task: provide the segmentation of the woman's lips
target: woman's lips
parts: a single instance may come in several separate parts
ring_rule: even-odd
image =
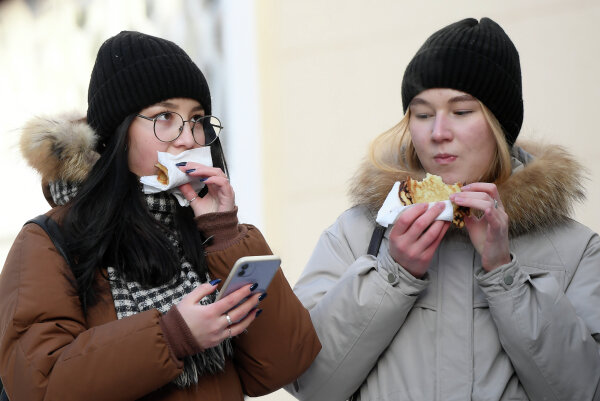
[[[434,161],[435,159],[436,163],[444,165],[449,164],[455,161],[457,157],[457,156],[449,154],[439,154],[434,156]]]

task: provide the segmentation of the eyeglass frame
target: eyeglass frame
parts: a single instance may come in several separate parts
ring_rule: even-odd
[[[156,138],[160,141],[164,143],[172,142],[176,140],[180,137],[183,132],[186,121],[190,127],[193,139],[195,143],[201,146],[209,146],[216,142],[219,138],[220,133],[223,129],[223,126],[221,124],[221,120],[216,116],[212,115],[208,115],[202,116],[192,125],[189,123],[193,120],[184,120],[182,115],[174,111],[165,111],[158,114],[154,117],[150,117],[142,115],[143,114],[136,113],[136,117],[140,117],[149,121],[153,121],[153,132]],[[177,115],[181,118],[182,124],[179,128],[179,134],[173,139],[166,141],[159,138],[156,132],[156,121],[158,117],[167,113],[172,113]],[[207,144],[201,144],[197,141],[194,133],[194,129],[196,125],[201,120],[208,119],[212,118],[213,116],[219,123],[218,127],[220,128],[219,133],[216,134],[214,140]]]

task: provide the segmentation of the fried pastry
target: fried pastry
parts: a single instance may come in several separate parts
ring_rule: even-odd
[[[156,163],[155,166],[158,170],[157,177],[157,181],[162,184],[164,185],[168,185],[169,183],[168,168],[163,165],[160,163]]]
[[[399,188],[399,197],[404,206],[419,203],[426,203],[449,200],[449,194],[460,192],[462,186],[461,182],[449,185],[444,183],[441,177],[427,173],[425,178],[421,181],[415,180],[410,177],[401,184]],[[454,211],[453,220],[453,224],[459,227],[464,227],[464,217],[469,215],[470,209],[453,204]]]

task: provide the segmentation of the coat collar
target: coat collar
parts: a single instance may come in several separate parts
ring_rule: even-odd
[[[563,147],[556,145],[525,143],[520,141],[513,147],[512,156],[513,171],[509,179],[498,187],[501,199],[509,219],[509,229],[512,237],[529,232],[535,229],[547,228],[565,221],[572,215],[575,204],[585,199],[583,184],[585,173],[579,162]],[[363,205],[375,216],[394,183],[409,176],[421,178],[424,172],[413,172],[404,175],[378,170],[370,162],[365,161],[353,178],[349,194],[354,206]]]

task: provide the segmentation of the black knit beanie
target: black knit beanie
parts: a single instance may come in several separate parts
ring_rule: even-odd
[[[490,109],[502,126],[508,145],[513,145],[520,131],[523,119],[523,107],[521,74],[519,56],[514,44],[500,26],[489,18],[482,18],[480,22],[472,17],[449,25],[431,35],[418,51],[405,70],[402,85],[402,100],[405,113],[413,97],[425,90],[432,88],[448,88],[463,91],[477,98]]]
[[[195,99],[202,105],[207,115],[211,113],[211,101],[209,88],[204,75],[183,49],[171,41],[137,32],[123,31],[104,42],[100,48],[91,75],[88,92],[88,104],[87,117],[88,123],[96,132],[100,139],[100,144],[105,143],[125,117],[153,104],[171,98],[179,97]]]

